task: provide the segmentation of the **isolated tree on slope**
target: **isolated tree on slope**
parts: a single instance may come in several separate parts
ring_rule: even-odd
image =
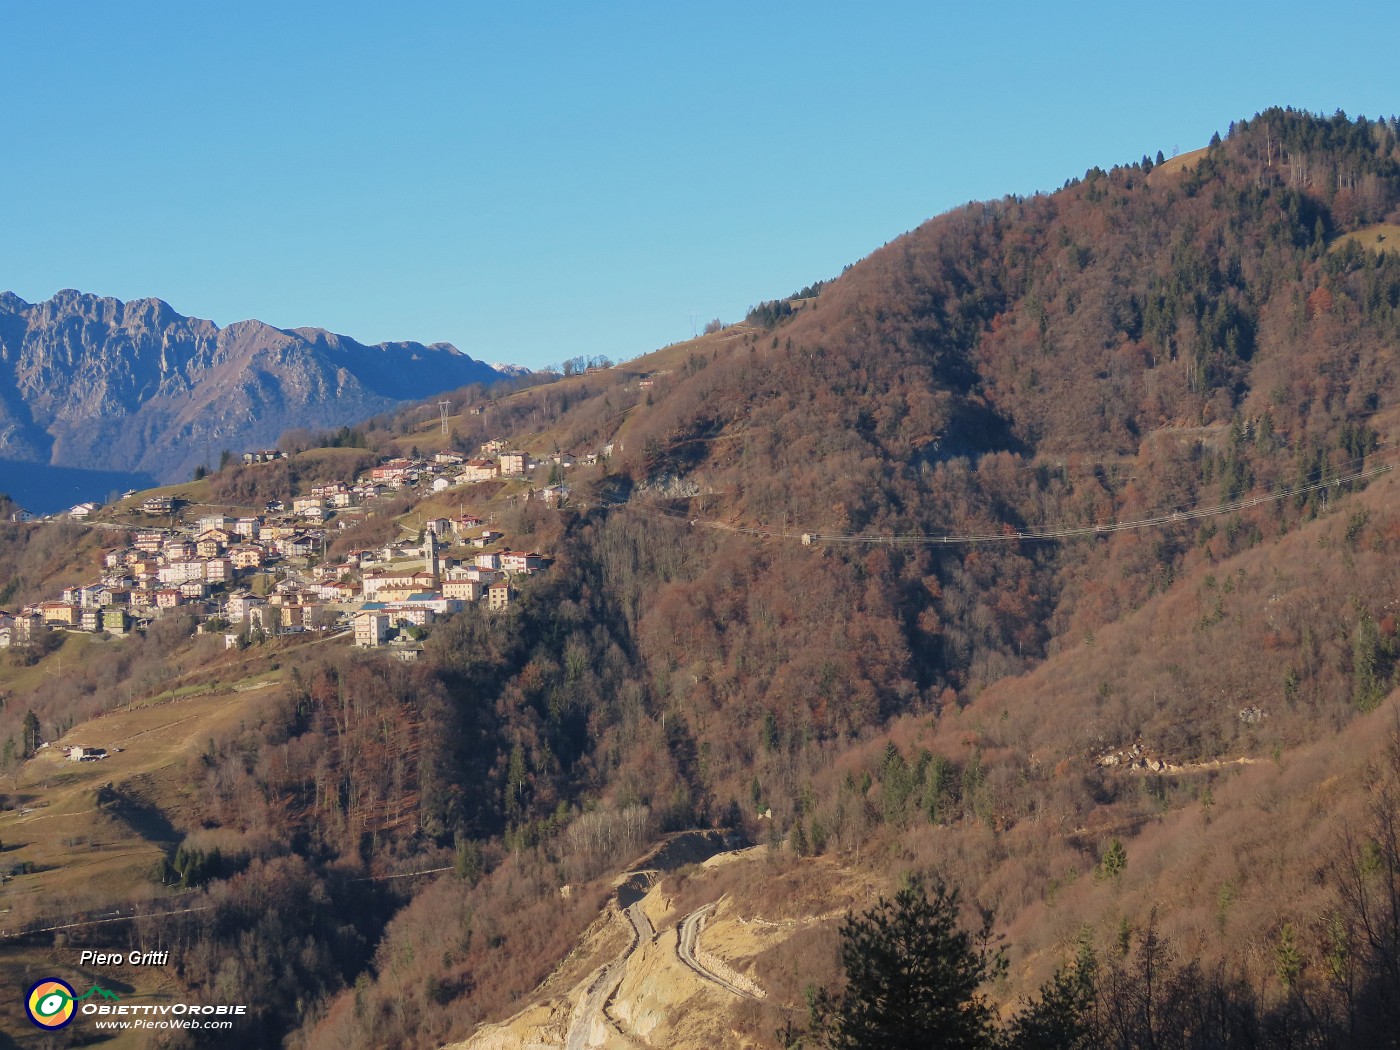
[[[896,1050],[900,1048],[970,1050],[994,1045],[993,1014],[978,988],[1005,969],[1003,954],[985,948],[990,922],[981,931],[979,948],[958,923],[957,891],[938,881],[929,896],[920,878],[911,878],[891,902],[883,898],[861,917],[848,917],[842,928],[841,958],[847,981],[840,996],[823,990],[812,999],[813,1033],[820,1045],[836,1050]]]
[[[37,751],[42,739],[40,723],[33,711],[29,710],[25,714],[22,726],[22,755],[25,759],[30,757]]]
[[[1017,1014],[1003,1031],[994,1026],[993,1012],[978,989],[1006,972],[1003,951],[989,949],[992,918],[988,913],[974,936],[959,927],[957,893],[938,880],[929,896],[920,878],[909,879],[892,901],[882,899],[860,918],[848,917],[842,929],[841,956],[847,983],[839,996],[824,990],[811,998],[812,1025],[805,1034],[790,1027],[779,1034],[789,1048],[804,1047],[809,1036],[817,1045],[835,1050],[1090,1050],[1104,1043],[1094,1019],[1097,969],[1092,951],[1084,943],[1075,962],[1058,972]]]

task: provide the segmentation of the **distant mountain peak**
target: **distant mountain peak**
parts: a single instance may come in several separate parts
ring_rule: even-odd
[[[405,403],[475,383],[494,383],[522,372],[490,367],[447,343],[387,342],[371,345],[318,328],[279,329],[254,318],[221,327],[208,320],[184,316],[163,300],[152,297],[123,301],[64,288],[43,303],[31,304],[11,292],[0,292],[0,458],[53,465],[144,472],[166,481],[180,480],[221,453],[274,442],[285,429],[342,426]]]

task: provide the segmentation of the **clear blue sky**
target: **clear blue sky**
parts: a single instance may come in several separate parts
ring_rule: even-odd
[[[737,321],[750,305],[828,276],[928,217],[968,200],[1053,189],[1086,169],[1204,145],[1211,133],[1272,104],[1373,116],[1400,111],[1395,55],[1400,5],[1371,3],[1011,4],[491,3],[58,3],[0,0],[0,285],[34,302],[66,286],[125,299],[152,295],[221,324],[253,316],[282,327],[318,325],[370,342],[394,338],[452,342],[475,357],[539,366],[579,354],[629,357],[688,336],[712,316]]]

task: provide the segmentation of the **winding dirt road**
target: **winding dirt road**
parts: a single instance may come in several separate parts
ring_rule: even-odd
[[[617,1034],[623,1034],[607,1015],[606,1007],[615,994],[625,975],[629,961],[640,945],[655,940],[655,929],[640,903],[646,891],[638,888],[635,877],[618,888],[616,903],[620,913],[626,917],[632,929],[632,936],[628,945],[617,958],[596,972],[585,993],[571,1014],[565,1045],[566,1050],[587,1050],[594,1042],[592,1036],[599,1026],[611,1024]],[[641,873],[645,879],[652,873]]]
[[[716,966],[708,965],[701,957],[704,953],[700,946],[700,937],[704,924],[717,907],[718,902],[712,902],[687,915],[677,929],[677,955],[682,964],[704,979],[713,983],[736,995],[749,999],[760,1000],[766,997],[763,991],[746,978],[725,967],[723,972]]]

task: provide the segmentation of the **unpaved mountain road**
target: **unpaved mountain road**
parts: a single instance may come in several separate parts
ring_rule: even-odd
[[[741,997],[758,1000],[766,998],[766,994],[752,982],[724,966],[708,963],[700,946],[700,937],[704,924],[717,907],[718,902],[712,902],[692,912],[686,916],[677,929],[677,955],[682,964],[701,977]]]
[[[571,1015],[565,1043],[566,1050],[586,1050],[595,1043],[592,1037],[598,1025],[611,1025],[617,1034],[626,1036],[607,1015],[606,1006],[615,994],[625,975],[629,961],[640,945],[651,942],[655,937],[654,927],[640,904],[646,890],[637,884],[639,879],[648,884],[653,872],[640,872],[618,887],[616,903],[620,913],[626,917],[632,929],[632,937],[626,948],[615,960],[598,970]]]

